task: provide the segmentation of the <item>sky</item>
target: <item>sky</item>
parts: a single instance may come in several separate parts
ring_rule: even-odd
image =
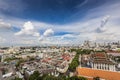
[[[84,40],[88,40],[96,42],[107,42],[116,41],[120,40],[120,31],[119,33],[120,27],[120,0],[11,0],[0,0],[0,46],[14,46],[33,45],[37,45],[58,44],[81,44]]]

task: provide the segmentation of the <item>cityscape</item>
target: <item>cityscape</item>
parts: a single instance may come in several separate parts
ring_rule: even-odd
[[[119,33],[120,27],[120,22],[119,24],[120,16],[120,9],[119,11],[120,4],[119,0],[79,0],[13,0],[15,1],[7,0],[0,0],[0,80],[120,80],[120,31]]]
[[[120,44],[118,40],[118,42],[99,44],[101,43],[96,43],[89,41],[84,41],[84,43],[80,46],[45,46],[41,47],[37,46],[19,47],[1,47],[0,50],[0,62],[1,60],[0,67],[1,70],[0,75],[0,79],[3,80],[19,80],[19,79],[16,78],[20,78],[20,80],[39,80],[43,79],[44,80],[80,80],[75,77],[77,76],[81,76],[80,79],[81,80],[92,80],[90,79],[96,80],[100,79],[101,80],[119,80],[120,76]],[[36,75],[40,74],[39,75],[39,76]]]

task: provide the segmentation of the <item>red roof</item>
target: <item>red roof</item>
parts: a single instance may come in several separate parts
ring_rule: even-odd
[[[77,67],[78,76],[82,76],[95,77],[99,77],[106,80],[120,80],[120,73],[118,72],[114,72],[110,71],[100,70],[88,68],[83,68],[79,67],[78,69]]]
[[[120,53],[120,51],[116,51],[111,50],[107,51],[107,53]]]
[[[105,54],[106,53],[96,53],[91,55],[94,57],[106,57]]]

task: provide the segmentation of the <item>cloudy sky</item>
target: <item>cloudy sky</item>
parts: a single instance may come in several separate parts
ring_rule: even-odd
[[[99,42],[103,42],[116,41],[120,40],[120,21],[120,0],[11,0],[0,0],[0,46],[10,46],[15,45],[13,46],[22,45],[32,45],[53,44],[79,44],[85,40],[87,40]]]

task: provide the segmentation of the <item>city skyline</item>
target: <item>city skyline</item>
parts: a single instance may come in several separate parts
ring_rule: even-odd
[[[0,44],[1,46],[24,45],[33,45],[54,44],[79,44],[85,40],[88,40],[97,42],[101,42],[120,41],[119,32],[120,26],[119,28],[120,22],[119,24],[120,14],[119,8],[120,6],[120,1],[118,0],[90,0],[50,0],[18,0],[13,2],[9,0],[0,0]]]

